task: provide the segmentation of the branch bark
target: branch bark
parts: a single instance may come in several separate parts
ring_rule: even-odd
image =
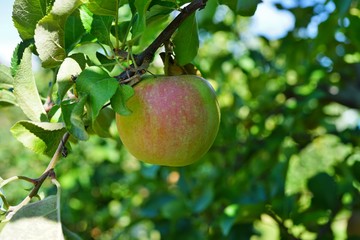
[[[193,0],[190,4],[183,8],[182,8],[180,12],[175,18],[159,35],[144,51],[137,55],[134,55],[134,60],[135,62],[130,65],[129,69],[125,70],[119,75],[115,77],[119,82],[123,81],[130,78],[136,74],[142,75],[150,63],[151,63],[158,48],[160,48],[163,43],[169,40],[174,33],[184,21],[188,17],[194,13],[197,9],[203,9],[206,5],[207,0]]]

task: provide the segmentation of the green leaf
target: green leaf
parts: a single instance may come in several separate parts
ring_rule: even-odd
[[[131,86],[125,85],[119,85],[114,95],[110,100],[112,108],[114,109],[114,111],[121,115],[129,115],[132,113],[130,109],[126,106],[126,102],[134,95],[134,90]]]
[[[91,118],[93,122],[95,120],[104,104],[114,95],[118,87],[118,82],[113,78],[109,76],[109,74],[99,67],[94,66],[86,69],[79,75],[76,81],[76,87],[80,97],[85,95],[88,96],[88,100],[89,108],[88,110],[91,114]]]
[[[4,227],[0,234],[0,239],[4,240],[23,239],[46,239],[63,240],[64,238],[62,231],[61,221],[60,216],[60,210],[57,196],[50,196],[38,202],[28,204],[24,206],[16,212],[9,222]]]
[[[199,213],[203,211],[210,205],[213,200],[214,195],[213,186],[211,185],[207,185],[203,190],[203,191],[200,196],[197,197],[193,204],[193,206],[192,208],[194,213]]]
[[[10,91],[6,89],[0,89],[0,106],[6,106],[15,105],[17,104],[15,95]],[[1,83],[0,86],[1,88]]]
[[[37,88],[35,83],[35,79],[32,72],[32,55],[29,47],[25,49],[21,62],[14,78],[14,94],[17,100],[19,106],[28,118],[33,121],[38,122],[42,120],[46,120],[46,113],[43,107]]]
[[[173,38],[175,57],[179,65],[183,66],[184,65],[191,62],[197,54],[199,46],[198,30],[197,25],[195,14],[193,14],[184,21],[179,28],[174,38]]]
[[[151,0],[135,0],[135,3],[134,3],[136,10],[135,21],[133,24],[132,29],[131,31],[133,35],[132,38],[134,39],[138,37],[142,34],[146,27],[146,12],[151,2]]]
[[[65,25],[65,48],[67,52],[73,48],[80,40],[84,35],[86,31],[81,21],[80,14],[80,12],[77,8],[67,19]]]
[[[244,16],[253,16],[257,8],[257,5],[262,1],[260,0],[236,0],[238,1],[232,0],[219,0],[219,4],[223,4],[228,6],[231,10],[237,14]]]
[[[98,15],[102,15],[111,16],[115,17],[117,12],[116,13],[116,8],[121,6],[117,6],[117,4],[118,0],[89,0],[86,6],[88,7],[91,12]]]
[[[77,76],[82,70],[77,62],[72,58],[66,58],[60,66],[60,67],[57,74],[58,94],[59,100],[63,99],[63,98],[66,93],[74,83],[73,79],[72,81],[72,76]]]
[[[68,130],[73,136],[79,140],[87,140],[89,137],[87,132],[85,128],[85,125],[83,119],[84,109],[87,99],[87,95],[85,95],[80,98],[78,102],[73,103],[69,102],[62,102],[61,105],[63,120]]]
[[[83,26],[87,33],[90,33],[91,29],[91,27],[93,19],[93,13],[84,5],[83,5],[79,8],[81,23],[82,21]],[[100,15],[99,13],[98,15]]]
[[[253,16],[257,8],[257,5],[262,1],[260,0],[238,0],[236,8],[236,13],[243,16]]]
[[[13,87],[13,82],[14,80],[11,74],[11,72],[10,68],[4,65],[0,64],[0,88],[8,88]]]
[[[103,16],[95,15],[94,14],[91,28],[91,32],[90,33],[95,36],[98,40],[98,41],[107,45],[111,45],[110,39],[110,35],[111,27],[114,17],[108,16]]]
[[[14,76],[15,76],[16,72],[17,71],[22,58],[24,52],[26,48],[34,44],[34,42],[32,38],[31,40],[27,40],[23,41],[17,45],[13,53],[11,60],[11,75]]]
[[[102,109],[92,125],[92,130],[99,136],[105,138],[111,137],[111,135],[109,131],[110,126],[114,119],[115,114],[114,111],[110,108],[106,108]]]
[[[48,8],[51,7],[50,4],[53,1],[43,0],[15,0],[13,7],[12,17],[14,25],[17,29],[21,38],[24,40],[33,38],[36,25],[40,19],[42,19],[46,14]]]
[[[331,176],[326,173],[322,172],[309,179],[308,183],[308,187],[309,189],[312,193],[313,194],[312,203],[317,206],[321,208],[330,209],[334,209],[337,205],[338,198],[337,187],[338,187],[335,181]],[[326,186],[327,191],[324,191],[324,186]]]
[[[19,121],[11,128],[11,132],[15,138],[19,141],[26,147],[37,153],[41,154],[45,154],[49,156],[52,156],[56,150],[62,137],[66,131],[65,127],[63,123],[34,122],[28,121]]]
[[[82,2],[79,0],[65,0],[67,1],[56,0],[52,9],[50,13],[40,20],[36,26],[34,38],[37,51],[42,62],[42,66],[47,68],[59,66],[66,56],[65,47],[65,32],[64,32],[66,20],[72,13]]]

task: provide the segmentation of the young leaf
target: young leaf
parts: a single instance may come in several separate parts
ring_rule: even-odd
[[[72,58],[66,58],[61,65],[58,71],[57,76],[58,92],[58,96],[60,100],[63,99],[63,98],[66,93],[74,83],[72,79],[72,76],[77,76],[81,71],[81,69],[78,63]]]
[[[15,0],[13,7],[12,17],[14,24],[17,29],[20,36],[23,40],[29,39],[33,38],[36,25],[40,19],[42,19],[45,15],[50,1],[42,0]]]
[[[219,4],[223,4],[228,6],[231,10],[237,14],[244,16],[253,16],[257,8],[257,5],[262,1],[260,0],[219,0]]]
[[[42,120],[46,120],[46,113],[44,109],[36,86],[34,77],[32,71],[32,59],[31,61],[32,54],[29,47],[25,49],[21,62],[14,78],[14,94],[17,99],[18,105],[29,119],[36,122],[40,122]]]
[[[104,16],[94,15],[93,18],[91,32],[92,36],[93,35],[97,38],[99,42],[107,45],[111,45],[110,38],[110,33],[112,22],[114,18],[115,17],[108,16]]]
[[[40,201],[26,205],[17,211],[11,219],[10,222],[5,225],[0,234],[0,239],[4,240],[23,239],[44,239],[63,240],[65,239],[63,235],[61,222],[59,210],[60,210],[57,196],[52,195]]]
[[[99,67],[94,66],[86,69],[79,75],[76,81],[76,87],[79,94],[81,96],[85,95],[88,96],[88,101],[90,109],[87,110],[91,113],[91,118],[93,122],[95,120],[104,104],[114,95],[118,87],[118,83],[115,79],[110,77],[109,74]]]
[[[14,137],[19,141],[26,147],[37,153],[41,154],[45,154],[49,156],[52,156],[56,150],[63,136],[66,131],[65,127],[63,123],[34,122],[28,121],[19,121],[10,129]]]
[[[56,0],[52,9],[50,13],[40,20],[36,26],[34,38],[36,47],[40,58],[42,62],[42,67],[55,67],[61,64],[64,59],[66,55],[65,49],[64,32],[66,20],[77,7],[80,6],[81,2],[80,0],[65,0],[67,1]]]
[[[73,136],[79,140],[87,140],[89,137],[84,125],[83,117],[85,104],[87,100],[87,95],[85,95],[80,98],[78,102],[74,103],[66,102],[62,102],[61,106],[62,112],[63,120],[68,130]]]
[[[134,90],[131,86],[127,85],[119,85],[119,86],[114,95],[111,99],[111,105],[115,112],[116,112],[121,115],[129,115],[131,114],[131,110],[127,108],[126,104],[127,100],[131,98],[134,94]]]
[[[197,54],[199,46],[198,30],[197,25],[195,14],[194,14],[189,17],[182,23],[173,39],[175,57],[178,63],[182,66],[186,64],[191,62]]]

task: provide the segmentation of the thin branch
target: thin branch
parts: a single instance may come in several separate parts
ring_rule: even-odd
[[[66,132],[63,136],[59,144],[57,149],[54,154],[44,173],[48,172],[49,170],[54,168],[62,153],[66,143],[70,136],[70,133],[68,132]]]
[[[141,75],[147,71],[142,71],[147,69],[149,64],[153,60],[156,50],[160,48],[162,44],[169,40],[174,33],[184,21],[187,18],[191,15],[197,10],[205,7],[207,0],[193,0],[190,4],[183,8],[182,8],[180,12],[175,18],[160,34],[144,51],[137,55],[134,55],[134,61],[127,70],[124,71],[119,75],[115,77],[118,81],[122,81],[132,77],[136,74]],[[114,51],[117,52],[117,50]]]

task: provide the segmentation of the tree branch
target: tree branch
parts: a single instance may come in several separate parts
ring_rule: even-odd
[[[132,77],[136,74],[142,74],[145,72],[142,70],[146,70],[150,62],[151,63],[158,48],[160,48],[163,43],[169,40],[174,33],[184,21],[187,18],[194,13],[197,9],[203,9],[206,5],[207,0],[193,0],[190,4],[183,8],[182,8],[180,12],[175,18],[159,35],[144,51],[137,55],[134,55],[134,61],[127,70],[124,71],[119,75],[115,77],[120,82]]]

